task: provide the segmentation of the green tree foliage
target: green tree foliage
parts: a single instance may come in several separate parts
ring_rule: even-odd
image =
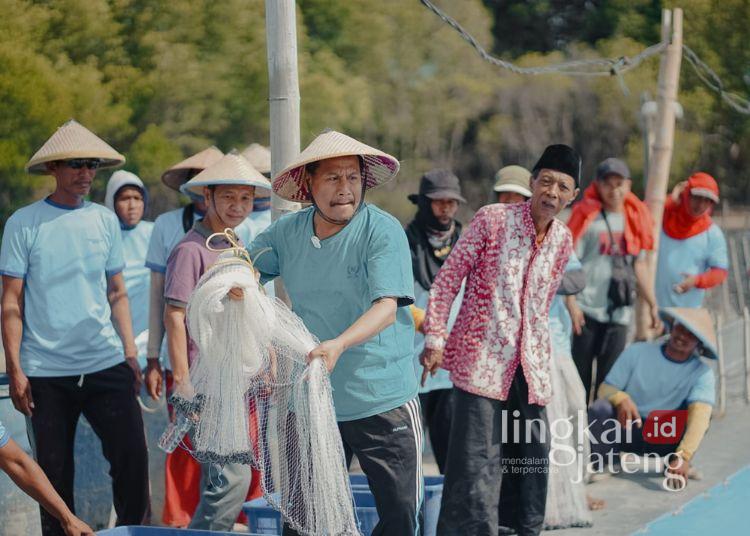
[[[151,217],[181,201],[159,182],[162,171],[180,158],[213,144],[225,150],[268,140],[268,87],[263,0],[0,0],[0,182],[0,227],[15,209],[47,193],[52,185],[50,178],[28,176],[22,166],[59,124],[74,116],[129,157],[124,168],[139,173],[151,190]],[[415,210],[405,195],[416,190],[420,174],[435,166],[452,166],[462,179],[472,209],[488,201],[492,176],[500,166],[513,163],[530,166],[547,143],[569,142],[582,152],[587,178],[602,157],[622,155],[633,169],[637,187],[642,186],[643,144],[639,115],[642,94],[655,95],[658,60],[650,60],[621,78],[519,77],[484,63],[464,40],[415,0],[298,0],[299,71],[302,100],[302,142],[307,143],[325,127],[341,129],[398,156],[403,163],[399,179],[367,195],[404,220]],[[459,3],[435,0],[494,53],[523,65],[545,65],[567,59],[632,55],[658,40],[662,3],[656,0],[465,0]],[[674,182],[699,167],[716,175],[726,196],[740,201],[749,197],[750,121],[729,109],[701,83],[684,62],[679,96],[686,113],[678,125],[672,176]],[[731,90],[747,96],[750,79],[750,49],[745,45],[750,9],[744,0],[685,0],[685,41],[716,69]],[[100,201],[109,172],[100,173],[91,198]]]

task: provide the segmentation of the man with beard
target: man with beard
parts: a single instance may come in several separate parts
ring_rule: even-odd
[[[461,224],[454,218],[460,204],[467,201],[462,197],[459,178],[447,169],[434,169],[422,177],[418,194],[412,194],[408,197],[418,208],[415,218],[405,227],[410,249],[415,285],[415,306],[422,309],[426,307],[432,282],[460,236]],[[452,415],[452,385],[447,370],[439,369],[434,375],[424,374],[419,395],[423,416],[428,429],[430,442],[440,473],[444,473]],[[415,336],[415,365],[422,374],[419,358],[424,346],[424,336],[418,331]],[[461,303],[461,294],[453,303],[449,324],[452,325]]]

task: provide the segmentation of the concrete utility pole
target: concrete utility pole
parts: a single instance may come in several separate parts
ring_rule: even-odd
[[[650,284],[654,285],[660,234],[667,191],[674,143],[675,117],[682,53],[682,31],[683,11],[676,7],[675,10],[662,10],[662,41],[668,44],[662,54],[658,79],[656,131],[648,168],[648,178],[645,194],[645,202],[648,206],[654,219],[654,230],[655,244],[654,251],[648,254]],[[642,339],[649,338],[648,320],[650,315],[645,314],[645,304],[640,300],[638,309],[637,338]]]
[[[270,124],[270,141],[272,161],[272,177],[276,176],[300,151],[300,98],[297,63],[296,10],[295,0],[265,0],[267,52],[269,80]],[[272,199],[272,219],[275,220],[284,213],[299,210],[300,204],[286,201],[273,194]],[[277,298],[286,299],[286,294],[280,281],[277,278],[276,289]]]
[[[274,176],[300,152],[300,98],[297,63],[296,8],[294,0],[266,0],[265,6],[266,16],[266,32],[269,81],[270,123],[270,140],[272,159],[272,176]],[[274,195],[272,200],[275,219],[280,212],[299,210],[299,204],[285,201]]]

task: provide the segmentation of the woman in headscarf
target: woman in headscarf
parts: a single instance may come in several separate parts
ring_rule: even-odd
[[[726,241],[722,231],[711,219],[712,210],[719,200],[719,188],[714,178],[706,173],[697,172],[686,181],[677,185],[666,202],[660,241],[655,287],[657,300],[661,307],[701,307],[706,289],[720,285],[727,278],[729,266]]]
[[[119,170],[112,174],[108,182],[105,195],[105,206],[117,214],[120,224],[125,264],[123,274],[130,304],[133,331],[138,349],[139,364],[143,369],[146,365],[146,350],[148,333],[150,271],[145,264],[146,255],[154,223],[143,219],[148,199],[147,190],[139,177],[129,171]]]

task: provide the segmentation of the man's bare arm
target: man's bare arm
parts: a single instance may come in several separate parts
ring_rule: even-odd
[[[6,366],[6,372],[10,381],[10,394],[15,408],[27,416],[31,416],[34,407],[30,384],[20,365],[20,348],[23,331],[23,308],[24,300],[23,279],[3,275],[2,312],[2,335]]]

